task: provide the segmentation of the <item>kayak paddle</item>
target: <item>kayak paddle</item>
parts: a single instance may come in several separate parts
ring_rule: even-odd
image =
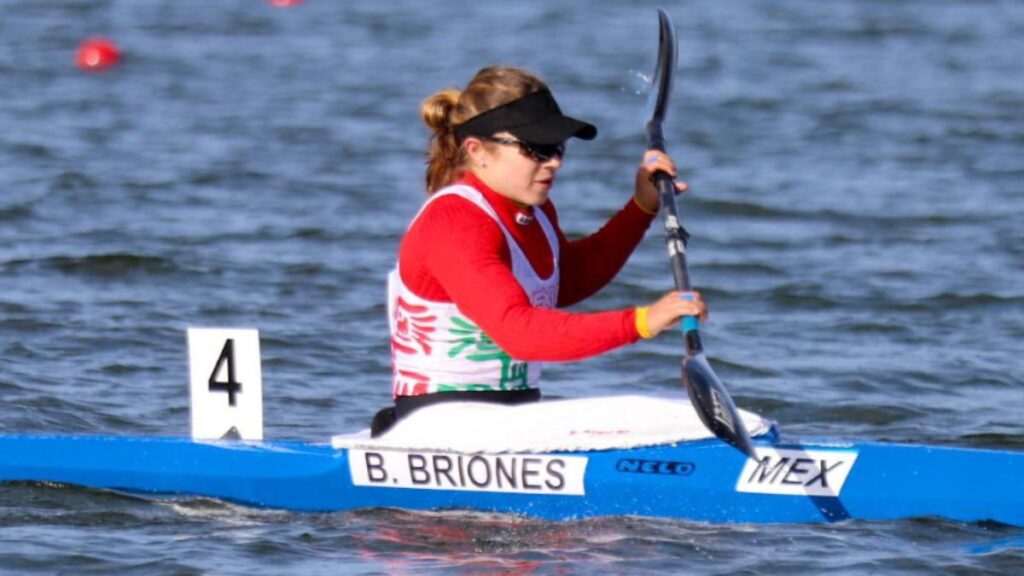
[[[706,358],[699,332],[699,322],[696,317],[686,316],[681,321],[686,353],[682,363],[682,382],[702,422],[715,435],[756,460],[757,456],[753,448],[749,434],[729,394],[712,369]],[[660,29],[658,57],[653,81],[656,89],[653,111],[645,129],[648,147],[662,152],[666,151],[662,127],[671,94],[673,75],[676,67],[677,53],[675,29],[670,17],[663,9],[658,9]],[[692,290],[686,260],[686,246],[688,234],[680,223],[675,200],[675,181],[667,173],[658,171],[654,177],[659,194],[661,208],[664,214],[667,247],[677,290],[688,292]]]

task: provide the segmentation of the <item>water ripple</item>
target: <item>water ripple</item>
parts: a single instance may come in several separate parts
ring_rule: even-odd
[[[86,276],[100,278],[123,278],[139,274],[152,275],[163,275],[176,273],[182,270],[173,259],[157,256],[119,252],[117,253],[93,254],[82,256],[54,256],[38,259],[15,259],[4,263],[5,268],[15,271],[33,269],[44,271],[54,271],[69,275]]]

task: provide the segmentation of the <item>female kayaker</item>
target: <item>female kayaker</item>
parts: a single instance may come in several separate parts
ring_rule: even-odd
[[[562,114],[547,85],[529,72],[504,66],[480,69],[464,90],[445,89],[424,100],[420,115],[432,133],[428,154],[426,181],[429,197],[409,227],[399,249],[398,264],[389,277],[388,288],[395,407],[380,411],[374,421],[374,435],[420,406],[440,401],[465,400],[516,403],[539,400],[540,362],[581,360],[656,335],[686,315],[706,316],[706,308],[698,293],[671,292],[647,306],[594,313],[567,312],[556,310],[587,298],[611,281],[643,237],[660,205],[652,177],[659,170],[676,177],[675,163],[662,152],[647,150],[636,173],[634,194],[598,232],[578,240],[567,241],[559,226],[557,210],[548,196],[564,159],[568,138],[594,139],[596,127]]]

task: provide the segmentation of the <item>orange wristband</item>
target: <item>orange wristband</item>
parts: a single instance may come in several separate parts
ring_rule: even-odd
[[[635,313],[635,323],[638,334],[645,339],[651,339],[653,336],[650,332],[648,324],[648,307],[637,307]]]

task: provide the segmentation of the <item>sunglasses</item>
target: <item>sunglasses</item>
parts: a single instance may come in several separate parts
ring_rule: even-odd
[[[478,137],[483,140],[508,145],[515,145],[519,146],[522,152],[536,161],[540,163],[546,162],[555,156],[560,158],[564,158],[566,145],[564,141],[554,144],[536,144],[513,138],[489,136],[487,137]]]

